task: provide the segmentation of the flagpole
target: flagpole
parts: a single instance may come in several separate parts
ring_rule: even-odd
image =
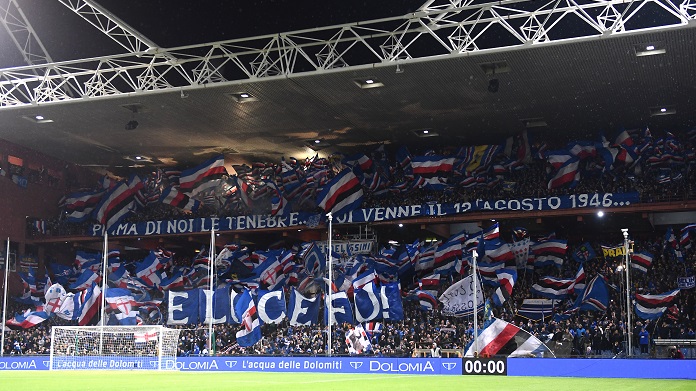
[[[626,268],[626,300],[627,322],[627,326],[628,348],[627,355],[629,358],[632,354],[632,336],[631,315],[630,288],[630,259],[629,250],[628,229],[620,229],[624,237],[625,262]]]
[[[476,249],[473,249],[472,253],[473,267],[473,306],[474,334],[473,336],[474,340],[474,356],[477,357],[479,352],[477,339],[478,335],[478,330],[477,307],[477,290],[478,286],[477,271],[477,260],[478,254]],[[483,238],[479,239],[483,241]]]
[[[104,329],[106,321],[106,312],[105,308],[106,300],[105,298],[108,278],[107,272],[108,268],[108,234],[105,224],[104,229],[103,258],[102,261],[102,290],[101,311],[102,311],[100,323],[101,323],[100,336],[100,343],[99,354],[102,355],[103,351],[103,339]]]
[[[207,309],[208,319],[209,317],[208,338],[208,343],[209,355],[212,356],[213,354],[213,333],[213,311],[214,305],[213,301],[214,297],[214,275],[215,253],[215,230],[211,228],[211,233],[209,255],[209,287],[211,298],[210,303]]]
[[[332,357],[332,315],[333,311],[332,304],[332,247],[332,221],[333,219],[331,211],[327,215],[329,224],[328,237],[328,277],[329,281],[327,285],[328,285],[328,305],[327,309],[328,317],[327,321],[328,329],[328,336],[327,334],[328,343],[327,356]]]
[[[8,236],[7,241],[7,247],[5,260],[4,283],[3,309],[2,314],[2,334],[0,344],[0,356],[1,358],[4,354],[6,321],[7,294],[8,296],[8,282],[10,255],[10,239]]]

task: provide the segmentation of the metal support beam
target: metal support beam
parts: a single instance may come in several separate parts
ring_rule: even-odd
[[[142,34],[133,28],[100,5],[93,0],[60,0],[58,1],[75,13],[131,53],[143,52],[156,49],[158,46]]]
[[[511,50],[533,46],[602,39],[614,35],[647,33],[651,31],[695,27],[696,0],[555,0],[545,3],[522,0],[483,1],[479,0],[428,1],[416,12],[402,16],[291,32],[167,49],[159,49],[143,37],[129,34],[124,24],[114,28],[103,27],[104,31],[123,31],[134,43],[123,43],[132,53],[28,67],[0,70],[0,109],[11,107],[84,99],[201,88],[206,84],[233,85],[240,82],[325,73],[351,69],[355,70],[449,57],[468,56],[494,51]],[[76,99],[54,91],[66,85],[78,92]],[[65,4],[95,4],[93,0],[59,0]],[[565,28],[570,24],[579,28]]]
[[[53,61],[29,22],[16,0],[0,0],[0,21],[9,34],[15,44],[22,54],[26,64],[31,66],[43,64],[52,63]]]

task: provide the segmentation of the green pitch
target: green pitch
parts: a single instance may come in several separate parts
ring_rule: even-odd
[[[49,390],[54,391],[67,390],[71,391],[92,390],[98,391],[149,390],[184,391],[190,390],[239,391],[263,390],[332,391],[411,391],[449,391],[470,389],[483,390],[603,390],[619,391],[628,390],[684,390],[693,391],[696,387],[696,381],[678,380],[603,379],[523,377],[461,376],[383,375],[362,375],[282,373],[185,372],[100,371],[4,371],[0,373],[0,390]]]

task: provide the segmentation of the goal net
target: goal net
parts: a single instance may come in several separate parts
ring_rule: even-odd
[[[54,370],[88,370],[92,369],[111,370],[176,370],[177,349],[180,330],[156,326],[53,326],[49,369]]]

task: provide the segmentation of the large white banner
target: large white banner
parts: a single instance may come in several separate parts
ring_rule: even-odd
[[[472,315],[474,307],[474,286],[473,275],[469,275],[458,282],[452,285],[441,295],[439,299],[443,304],[442,315],[451,316],[459,317]],[[480,284],[480,280],[477,279],[476,296],[478,312],[482,310],[484,306],[484,300]]]

